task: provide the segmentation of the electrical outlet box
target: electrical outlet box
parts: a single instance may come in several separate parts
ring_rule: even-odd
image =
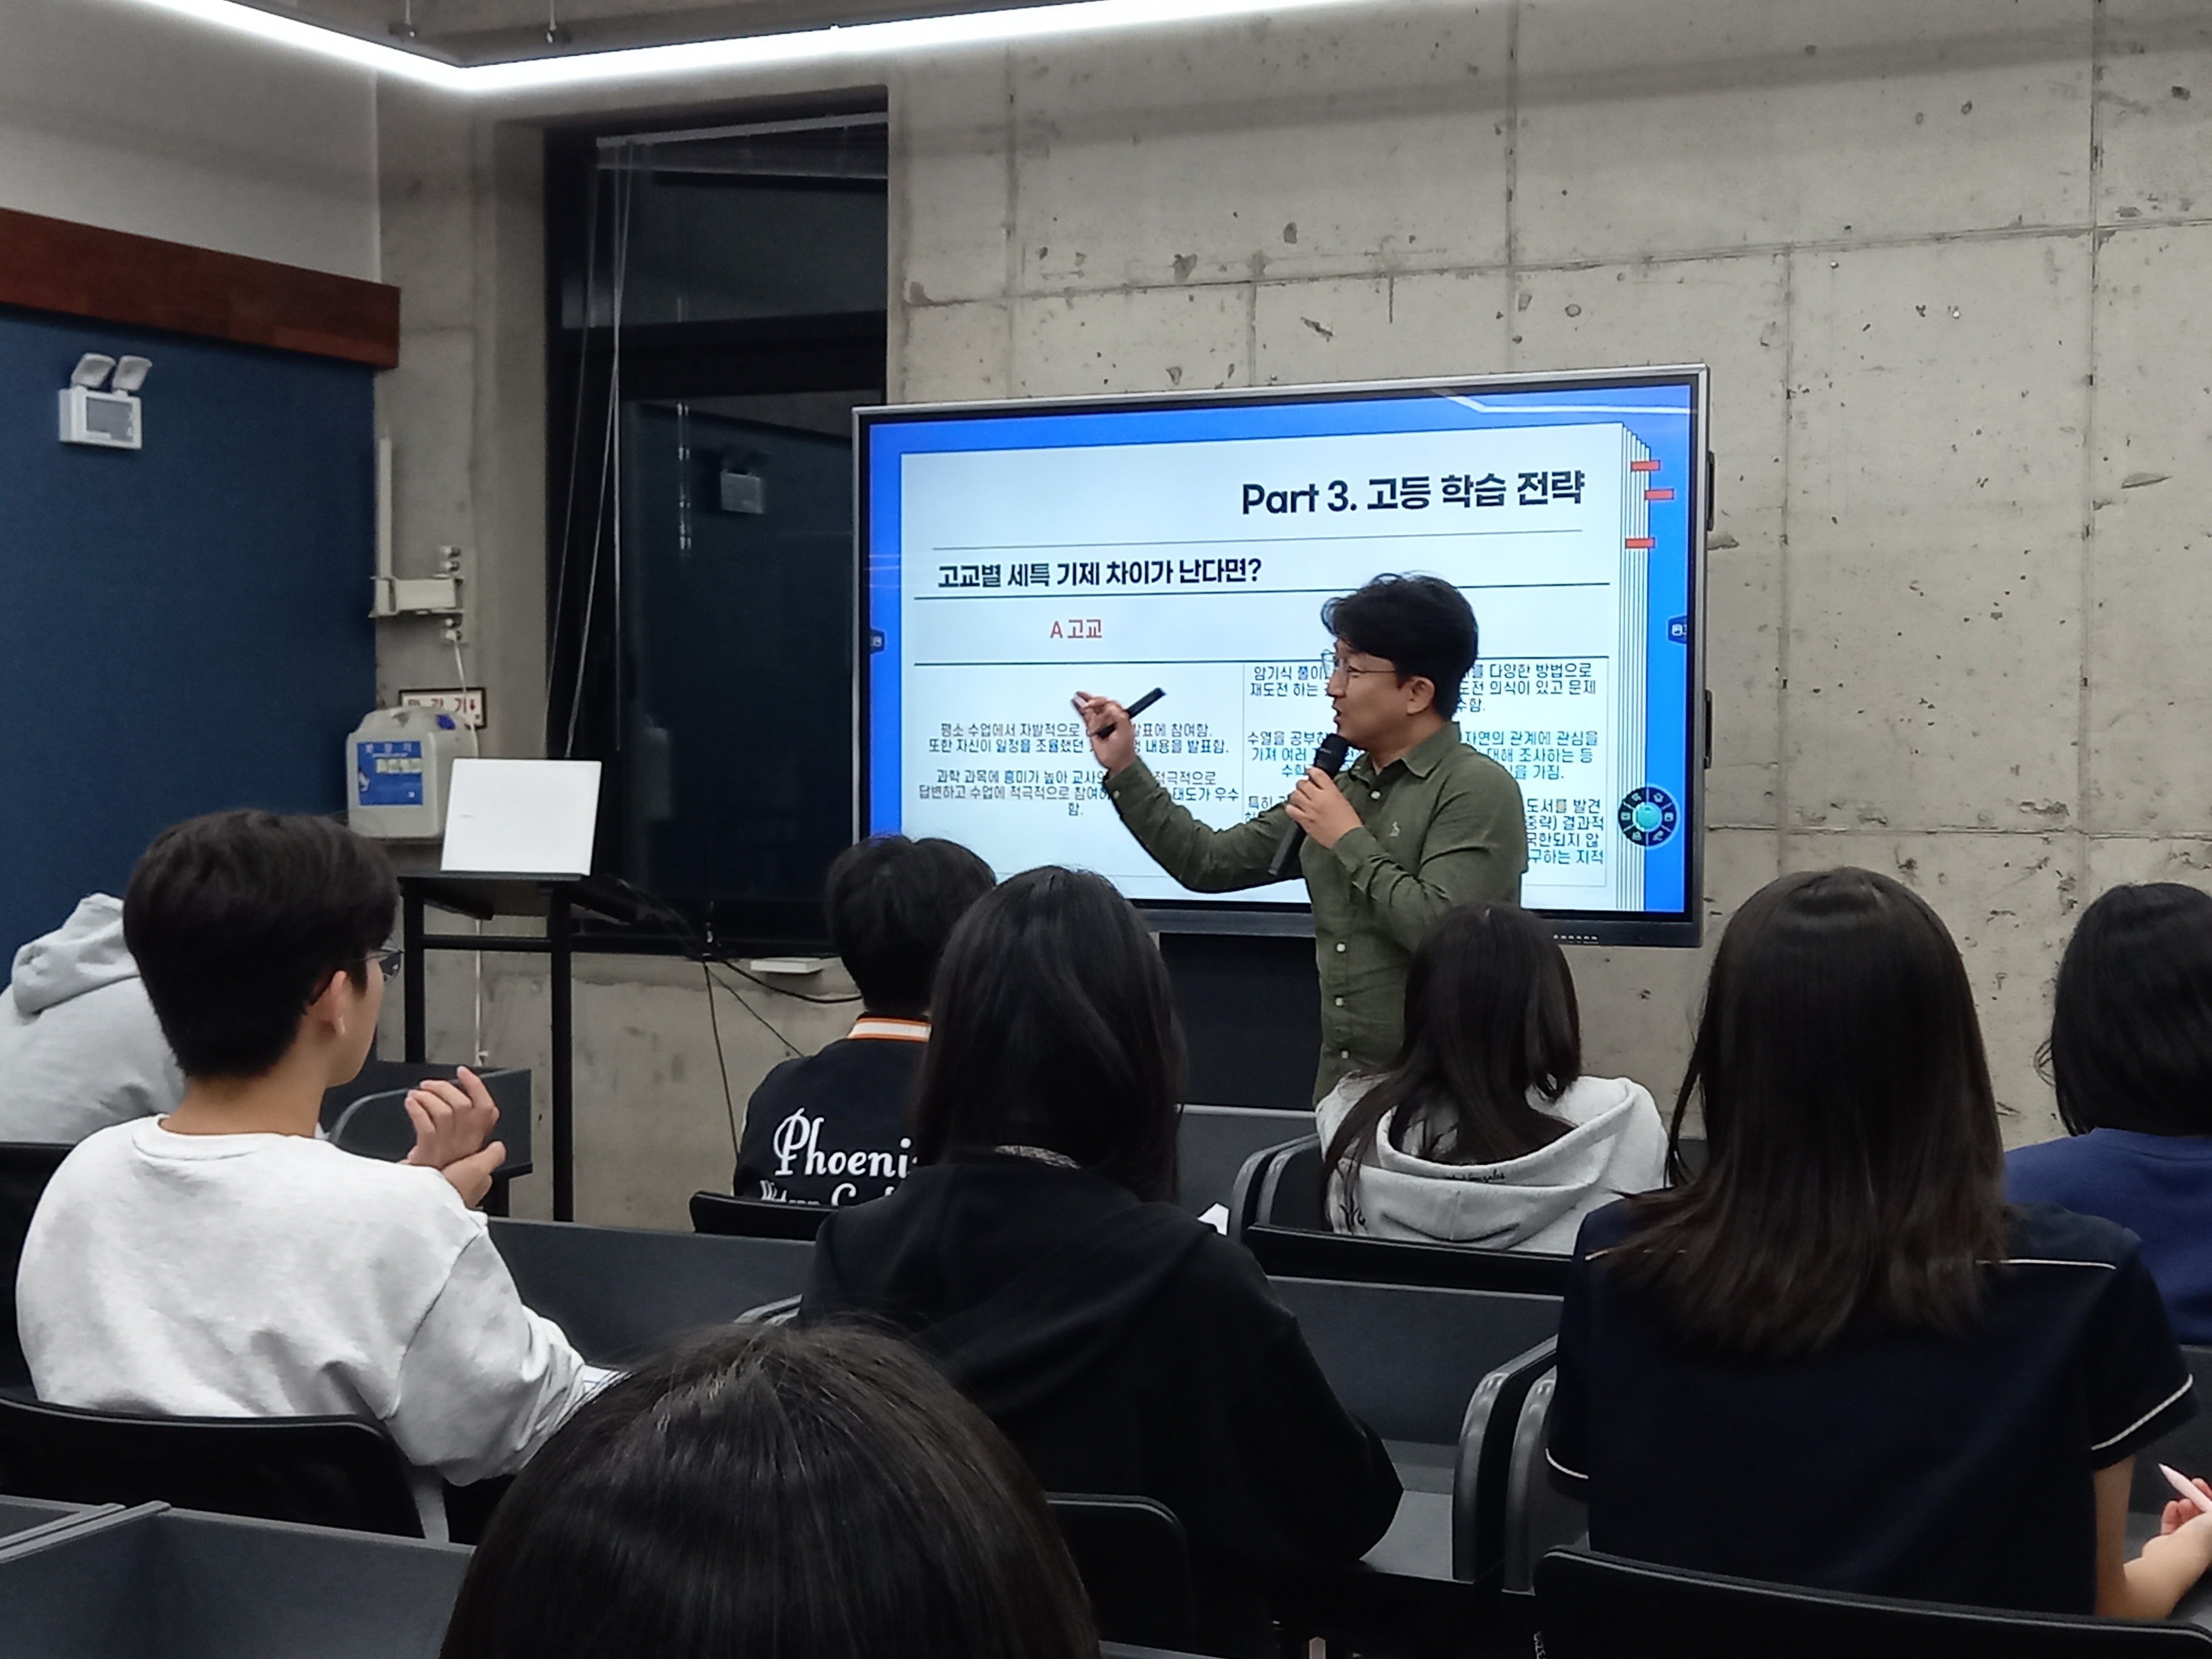
[[[480,730],[485,722],[486,693],[483,688],[469,687],[458,690],[404,690],[398,695],[401,707],[420,708],[453,716],[463,727]]]
[[[462,609],[459,578],[451,575],[428,578],[405,579],[377,578],[374,583],[373,618],[407,615],[458,614]]]

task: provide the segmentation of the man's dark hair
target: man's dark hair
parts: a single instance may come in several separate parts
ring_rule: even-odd
[[[955,931],[939,971],[931,1033],[918,1086],[916,1151],[926,1164],[1010,1145],[1049,1149],[1112,1178],[1146,1200],[1174,1197],[1184,1051],[1167,974],[1154,940],[1132,907],[1099,875],[1048,866],[1011,878],[974,907]]]
[[[391,934],[398,901],[395,877],[384,851],[341,824],[321,817],[237,810],[193,818],[162,831],[138,860],[125,891],[124,935],[164,1034],[188,1078],[251,1078],[270,1072],[291,1048],[302,1015],[337,970],[365,988],[369,959]]]
[[[1948,930],[1928,903],[1890,877],[1848,867],[1784,876],[1755,893],[1729,921],[1717,953],[1669,1139],[1674,1189],[1628,1200],[1640,1230],[1607,1259],[1632,1281],[1656,1290],[1677,1338],[1724,1353],[1769,1360],[1819,1351],[1861,1316],[1888,1327],[1958,1333],[1978,1312],[1983,1263],[2003,1257],[2002,1158],[1996,1107],[1971,986]],[[1680,1157],[1680,1135],[1691,1103],[1701,1101],[1708,1147],[1707,1167],[1689,1179]]]
[[[2103,895],[2083,912],[2058,969],[2051,1031],[2045,1054],[2062,1121],[2070,1134],[2105,1127],[2169,1136],[2212,1135],[2212,895],[2174,883],[2122,885]]]
[[[1340,1174],[1338,1225],[1349,1222],[1360,1170],[1381,1133],[1415,1157],[1462,1164],[1498,1164],[1531,1153],[1568,1133],[1571,1125],[1534,1103],[1558,1101],[1582,1074],[1581,1038],[1575,985],[1563,951],[1543,920],[1514,904],[1477,902],[1449,910],[1414,954],[1407,971],[1403,1042],[1389,1068],[1376,1077],[1340,1126],[1322,1158],[1324,1193],[1332,1170]]]
[[[1478,659],[1478,623],[1466,597],[1450,583],[1432,575],[1379,574],[1354,592],[1328,600],[1320,612],[1324,627],[1358,652],[1390,662],[1401,685],[1415,677],[1429,678],[1434,688],[1433,707],[1448,719],[1458,711],[1463,683]]]
[[[1080,1582],[1034,1476],[999,1430],[921,1358],[888,1335],[850,1326],[757,1324],[645,1364],[587,1401],[528,1464],[496,1510],[469,1567],[444,1640],[441,1659],[596,1659],[623,1653],[669,1659],[1097,1659],[1098,1646]]]
[[[948,840],[889,835],[866,840],[842,853],[830,866],[825,884],[824,907],[831,942],[872,1013],[920,1018],[930,1007],[933,981],[947,940],[962,916],[994,884],[990,867],[970,850]]]

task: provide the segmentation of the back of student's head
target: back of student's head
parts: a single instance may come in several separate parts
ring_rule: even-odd
[[[2118,886],[2088,906],[2076,927],[2059,966],[2048,1060],[2062,1121],[2073,1134],[2103,1127],[2171,1136],[2212,1135],[2212,895],[2176,883]]]
[[[124,900],[124,935],[165,1034],[186,1077],[252,1077],[266,1073],[283,1057],[295,1039],[301,1016],[337,971],[365,987],[370,956],[387,941],[398,902],[394,874],[383,850],[331,819],[236,810],[194,818],[167,829],[150,844],[133,871]]]
[[[1862,869],[1844,868],[1783,877],[1760,890],[1731,919],[1720,944],[1673,1125],[1678,1146],[1687,1108],[1701,1104],[1710,1156],[1705,1171],[1675,1189],[1633,1200],[1644,1224],[1621,1260],[1624,1270],[1658,1289],[1683,1334],[1728,1352],[1774,1356],[1821,1348],[1861,1314],[1901,1326],[1957,1331],[1977,1310],[1980,1261],[2002,1255],[2002,1153],[1994,1101],[1970,986],[1952,938],[1931,907],[1894,879]]]
[[[825,884],[824,905],[830,940],[871,1012],[917,1018],[928,1010],[935,969],[953,928],[967,910],[994,884],[991,868],[970,850],[948,840],[889,835],[870,838],[844,851],[831,865]]]
[[[1323,625],[1355,651],[1391,662],[1401,684],[1414,678],[1427,678],[1434,686],[1433,708],[1448,718],[1457,712],[1464,681],[1478,657],[1479,629],[1472,608],[1458,587],[1437,576],[1389,574],[1376,576],[1355,592],[1328,600],[1321,610]]]
[[[1570,1127],[1534,1103],[1558,1100],[1582,1073],[1581,1040],[1576,991],[1565,957],[1544,921],[1514,904],[1476,902],[1449,911],[1413,955],[1407,972],[1403,1042],[1391,1066],[1372,1080],[1331,1139],[1323,1168],[1346,1170],[1343,1203],[1352,1204],[1356,1167],[1382,1133],[1405,1151],[1464,1164],[1502,1163],[1549,1144]]]
[[[1098,1649],[1079,1582],[1031,1474],[990,1422],[923,1360],[889,1336],[848,1326],[752,1325],[653,1363],[611,1385],[556,1432],[503,1498],[471,1565],[444,1642],[443,1659],[1096,1659]]]
[[[1131,906],[1100,876],[1048,866],[1012,877],[974,906],[956,929],[939,969],[917,1103],[917,1150],[925,1162],[1007,1145],[1048,1149],[1112,1177],[1147,1200],[1173,1196],[1184,1050],[1167,975],[1153,939]]]

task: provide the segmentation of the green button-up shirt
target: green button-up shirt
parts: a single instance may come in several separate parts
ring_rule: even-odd
[[[1320,987],[1322,1044],[1315,1089],[1316,1102],[1351,1071],[1383,1066],[1393,1058],[1402,1035],[1404,986],[1411,955],[1447,909],[1470,901],[1517,902],[1528,858],[1525,819],[1519,785],[1504,767],[1464,742],[1449,724],[1378,772],[1364,754],[1336,782],[1362,820],[1328,849],[1307,840],[1300,857],[1313,913]],[[1186,888],[1200,892],[1230,891],[1267,884],[1267,866],[1289,820],[1284,805],[1226,830],[1212,830],[1176,803],[1140,759],[1104,781],[1104,789],[1127,826],[1157,863]]]

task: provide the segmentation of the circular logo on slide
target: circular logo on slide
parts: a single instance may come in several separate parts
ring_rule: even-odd
[[[1616,818],[1625,838],[1639,846],[1648,848],[1661,845],[1671,837],[1678,824],[1678,808],[1668,793],[1656,787],[1644,785],[1631,792],[1621,802]]]

